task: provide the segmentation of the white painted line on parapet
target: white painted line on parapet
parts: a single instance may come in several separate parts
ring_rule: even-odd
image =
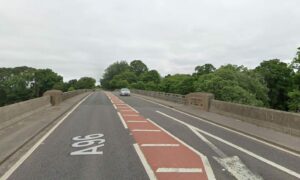
[[[127,125],[124,120],[120,113],[118,111],[117,113],[125,129],[128,129]]]
[[[83,99],[74,107],[56,124],[36,143],[16,162],[0,179],[0,180],[4,180],[8,179],[19,166],[33,153],[46,138],[68,117],[76,108],[88,98],[91,94],[90,94]]]
[[[300,157],[300,154],[297,153],[281,147],[275,145],[265,141],[261,140],[249,135],[234,130],[223,126],[213,122],[198,117],[184,112],[176,109],[174,108],[169,107],[159,103],[146,99],[142,97],[136,96],[136,97],[144,100],[151,103],[161,106],[174,111],[180,113],[198,120],[212,125],[226,130],[242,136],[255,141],[259,142],[268,146],[276,149],[290,154],[295,156]]]
[[[181,145],[177,144],[141,144],[141,147],[178,147]]]
[[[211,134],[207,132],[189,124],[182,121],[176,118],[166,114],[159,111],[155,111],[158,113],[175,121],[185,125],[189,127],[191,127],[200,132],[208,136],[236,149],[247,154],[252,157],[263,162],[280,170],[286,173],[295,177],[300,178],[300,174],[294,171],[280,165],[274,162],[264,158],[252,152],[234,144],[221,138]]]
[[[136,132],[161,132],[161,130],[145,129],[134,129],[131,131]]]
[[[161,173],[202,173],[202,169],[200,168],[158,168],[156,171],[156,172]]]
[[[213,172],[212,168],[206,156],[201,153],[186,143],[169,132],[150,119],[148,118],[147,120],[151,122],[166,133],[185,146],[194,152],[202,159],[206,174],[209,180],[216,180],[216,179]]]
[[[150,180],[155,180],[157,179],[153,171],[147,161],[144,155],[138,145],[139,144],[133,144],[134,147],[143,165]]]

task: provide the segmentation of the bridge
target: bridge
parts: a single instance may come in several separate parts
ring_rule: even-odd
[[[118,92],[82,90],[65,93],[53,90],[45,93],[43,97],[38,98],[0,108],[0,179],[131,179],[173,179],[252,179],[300,179],[300,118],[299,114],[254,107],[215,100],[212,94],[204,93],[193,93],[185,96],[151,91],[133,90],[131,96],[127,97],[119,96]]]

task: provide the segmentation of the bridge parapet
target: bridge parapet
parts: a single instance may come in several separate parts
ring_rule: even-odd
[[[252,106],[234,103],[216,100],[214,99],[214,95],[209,93],[205,93],[197,92],[188,94],[184,96],[183,95],[166,93],[162,92],[147,91],[143,90],[132,90],[133,93],[135,93],[148,96],[178,103],[183,104],[190,105],[200,110],[207,111],[235,118],[255,125],[272,129],[276,130],[280,132],[286,133],[291,135],[300,136],[300,113],[295,113],[282,111],[271,109]]]

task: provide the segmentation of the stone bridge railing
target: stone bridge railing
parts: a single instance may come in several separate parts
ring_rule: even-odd
[[[161,92],[148,91],[140,90],[132,90],[133,93],[139,94],[161,99],[178,103],[188,105],[194,106],[200,110],[207,111],[239,119],[256,125],[273,129],[282,132],[293,135],[300,136],[300,113],[295,113],[282,111],[271,109],[252,106],[228,102],[223,101],[215,100],[213,94],[207,93],[202,93],[198,92],[185,95],[181,95]]]
[[[57,90],[51,90],[46,92],[45,92],[43,97],[36,98],[29,100],[9,105],[1,107],[0,108],[0,124],[8,121],[15,118],[21,118],[25,116],[29,115],[42,109],[46,107],[48,107],[52,105],[57,105],[61,102],[67,99],[82,93],[87,92],[92,90],[77,90],[69,92],[64,92]]]

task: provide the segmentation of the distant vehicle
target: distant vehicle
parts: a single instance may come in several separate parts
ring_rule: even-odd
[[[122,88],[120,91],[120,96],[130,96],[130,90],[127,88]]]

